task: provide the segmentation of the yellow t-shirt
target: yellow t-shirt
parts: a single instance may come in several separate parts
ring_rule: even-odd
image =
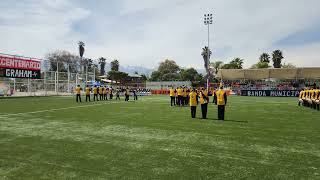
[[[186,93],[187,89],[185,87],[183,90],[183,97],[187,97],[187,91]]]
[[[191,92],[189,95],[189,102],[190,106],[197,106],[197,93],[195,92]]]
[[[316,93],[315,99],[319,100],[320,98],[319,96],[320,90],[316,90],[316,91],[315,95]]]
[[[80,87],[76,87],[75,92],[76,90],[76,94],[80,94],[81,92],[81,88]]]
[[[175,96],[175,94],[174,89],[170,89],[170,95],[171,97]]]
[[[182,96],[183,94],[183,90],[180,88],[178,88],[177,91],[178,96]]]
[[[96,87],[93,88],[93,93],[96,94],[97,94],[98,90],[98,88]]]
[[[200,104],[203,104],[208,103],[208,98],[207,100],[208,96],[208,93],[205,91],[201,91],[200,94]]]
[[[225,91],[223,90],[219,90],[216,92],[217,100],[217,105],[225,105],[225,101],[224,97]]]
[[[86,94],[86,95],[90,95],[90,88],[88,87],[87,86],[85,90]]]
[[[314,100],[314,96],[315,90],[311,90],[310,93],[310,99]]]
[[[302,99],[304,94],[304,91],[300,91],[299,98],[300,99]]]

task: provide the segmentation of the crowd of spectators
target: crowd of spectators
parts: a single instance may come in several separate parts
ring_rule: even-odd
[[[298,80],[299,81],[254,81],[244,80],[241,80],[237,81],[224,81],[224,87],[230,89],[234,91],[245,90],[300,90],[306,87],[315,87],[319,86],[319,81],[318,83],[311,81],[309,81],[311,82]]]

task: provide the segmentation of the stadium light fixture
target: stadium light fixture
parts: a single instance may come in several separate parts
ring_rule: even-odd
[[[208,42],[207,48],[208,46],[207,53],[207,62],[208,66],[207,73],[207,89],[209,92],[209,64],[210,48],[209,49],[210,41],[210,26],[213,22],[213,14],[204,14],[204,25],[206,25],[208,29],[208,40],[207,44]]]

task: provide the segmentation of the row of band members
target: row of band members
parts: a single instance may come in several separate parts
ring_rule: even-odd
[[[84,90],[86,97],[86,102],[91,101],[91,93],[93,93],[93,101],[97,101],[108,100],[108,95],[109,97],[109,99],[113,99],[113,96],[115,92],[116,100],[120,100],[120,93],[124,92],[125,100],[125,101],[129,101],[130,93],[132,93],[134,97],[134,100],[138,100],[137,90],[136,89],[122,88],[112,89],[114,88],[109,88],[102,86],[98,86],[90,87],[88,84]],[[75,89],[76,97],[76,102],[82,102],[81,99],[81,91],[84,89],[82,89],[79,84]]]
[[[309,89],[305,89],[301,90],[299,96],[299,100],[298,104],[299,106],[303,105],[303,106],[312,108],[313,109],[317,109],[319,112],[320,106],[320,88],[315,89],[311,88]]]
[[[208,106],[209,100],[210,102],[209,96],[213,96],[213,102],[218,108],[218,120],[224,120],[225,112],[225,107],[227,103],[227,93],[224,91],[222,86],[220,86],[219,90],[212,92],[214,93],[208,92],[208,90],[203,88],[199,89],[182,87],[179,87],[175,89],[174,88],[170,88],[169,93],[171,104],[171,106],[184,106],[189,104],[191,112],[191,117],[194,118],[196,117],[197,106],[200,102],[201,105],[202,119],[206,119],[207,117],[207,112]]]

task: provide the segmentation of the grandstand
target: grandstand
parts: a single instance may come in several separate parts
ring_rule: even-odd
[[[314,88],[319,86],[320,72],[320,68],[294,68],[290,69],[221,69],[217,74],[217,78],[221,79],[224,83],[225,87],[229,88],[235,91],[244,90],[296,90],[300,90],[306,87],[314,87]]]

